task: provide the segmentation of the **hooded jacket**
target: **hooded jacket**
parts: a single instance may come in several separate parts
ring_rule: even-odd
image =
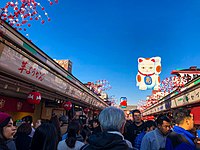
[[[88,142],[89,144],[85,145],[80,149],[82,150],[128,150],[130,149],[127,144],[125,140],[124,140],[122,135],[114,133],[104,132],[102,132],[98,134],[94,134],[89,137]]]

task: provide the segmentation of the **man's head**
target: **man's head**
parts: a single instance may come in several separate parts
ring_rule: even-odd
[[[94,119],[92,123],[93,128],[95,128],[99,126],[100,124],[98,119]]]
[[[141,115],[141,114],[140,110],[136,109],[132,111],[132,114],[134,122],[137,124],[142,122]]]
[[[59,117],[60,126],[64,126],[63,125],[68,123],[68,116],[64,115],[63,115]]]
[[[149,120],[145,122],[144,125],[145,126],[144,130],[147,132],[149,132],[155,129],[156,125],[156,123],[154,121],[150,120]]]
[[[194,126],[193,115],[192,115],[190,110],[181,108],[180,108],[176,110],[175,110],[173,114],[173,119],[174,117],[175,124],[185,129],[186,130],[191,130]]]
[[[125,116],[124,112],[120,109],[110,106],[112,107],[108,107],[101,111],[101,112],[99,116],[99,120],[101,127],[103,131],[120,131],[122,134],[124,130],[125,121],[126,123]]]
[[[169,118],[165,115],[161,115],[159,116],[158,117],[156,121],[158,130],[159,129],[164,135],[167,135],[169,132],[171,128],[171,122]]]
[[[28,116],[30,115],[26,116],[22,118],[22,122],[32,124],[33,121],[32,116]]]

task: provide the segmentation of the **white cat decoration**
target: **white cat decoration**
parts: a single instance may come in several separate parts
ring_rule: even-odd
[[[161,59],[160,57],[144,58],[140,58],[142,57],[138,58],[138,73],[136,78],[137,84],[138,87],[139,85],[139,89],[142,90],[152,89],[153,90],[159,90],[160,83],[160,79],[159,75],[161,72]]]

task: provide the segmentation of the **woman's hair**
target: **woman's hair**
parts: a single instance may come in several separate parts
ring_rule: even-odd
[[[35,131],[32,141],[31,146],[31,150],[56,150],[57,148],[58,141],[58,137],[57,132],[55,126],[51,123],[44,123],[40,125]]]
[[[9,114],[2,112],[0,112],[0,149],[7,150],[9,150],[6,144],[5,143],[6,139],[7,140],[3,133],[4,132],[3,129],[9,122],[11,120],[11,116]]]
[[[5,140],[3,134],[3,127],[0,127],[0,140]]]
[[[28,123],[23,123],[18,127],[17,132],[18,133],[23,133],[27,135],[31,134],[32,128],[30,124]]]
[[[3,127],[0,127],[0,149],[7,150],[9,150],[6,144],[5,143],[6,140],[3,134]]]
[[[57,116],[58,115],[53,115],[50,120],[50,124],[51,122],[55,127],[57,131],[58,135],[58,139],[61,140],[62,139],[61,134],[60,125],[59,120]]]
[[[65,141],[68,147],[72,148],[75,147],[75,144],[77,140],[76,136],[80,130],[80,124],[76,121],[74,121],[70,123],[68,129],[67,139]]]
[[[82,129],[80,134],[82,135],[83,139],[83,141],[86,141],[87,139],[92,133],[88,126],[85,125]]]

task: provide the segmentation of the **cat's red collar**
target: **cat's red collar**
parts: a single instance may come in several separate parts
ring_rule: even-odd
[[[148,74],[144,74],[142,73],[138,70],[139,73],[144,76],[151,76],[155,74],[156,73]]]

